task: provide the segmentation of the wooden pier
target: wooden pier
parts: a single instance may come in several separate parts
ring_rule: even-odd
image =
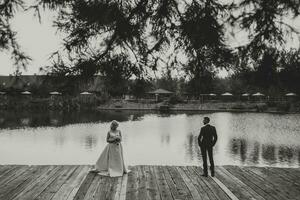
[[[0,165],[0,200],[32,200],[36,199],[43,200],[90,200],[94,199],[131,200],[158,199],[175,200],[184,199],[197,200],[203,199],[206,200],[228,200],[232,199],[249,200],[293,200],[300,199],[300,169],[283,168],[251,167],[224,166],[216,168],[216,177],[201,177],[202,171],[200,167],[190,166],[139,166],[129,167],[133,172],[118,178],[112,178],[100,176],[94,173],[89,173],[90,166],[66,165],[47,165],[35,166],[13,165]]]

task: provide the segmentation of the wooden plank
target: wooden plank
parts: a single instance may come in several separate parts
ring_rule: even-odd
[[[152,200],[156,200],[160,199],[159,191],[158,190],[158,186],[155,180],[155,177],[152,171],[150,166],[145,166],[144,168],[146,176],[146,182],[147,196]]]
[[[176,199],[180,199],[180,196],[178,192],[175,184],[169,172],[166,167],[162,166],[164,167],[161,167],[162,169],[167,183],[173,198]]]
[[[125,200],[126,198],[126,192],[128,180],[128,174],[124,174],[126,175],[123,175],[122,179],[122,183],[121,188],[120,195],[119,199],[121,200]]]
[[[29,190],[24,194],[22,195],[17,195],[19,196],[15,199],[30,200],[35,199],[38,195],[44,191],[52,182],[53,181],[59,176],[62,171],[63,166],[55,166],[55,167],[50,173],[44,174],[43,178],[38,181],[34,186],[34,187]]]
[[[277,191],[284,195],[289,197],[291,199],[295,199],[298,195],[299,197],[299,189],[294,188],[292,183],[291,185],[290,182],[286,181],[284,181],[284,179],[278,177],[278,175],[277,173],[274,177],[274,174],[265,168],[261,168],[254,167],[250,168],[243,168],[241,169],[250,175],[255,176],[260,179],[269,184],[273,188]]]
[[[120,198],[121,190],[122,186],[122,182],[123,178],[125,175],[123,177],[119,177],[117,180],[116,190],[115,194],[113,198],[113,200],[119,200]]]
[[[277,191],[265,182],[260,180],[261,179],[257,179],[257,177],[251,176],[240,171],[240,168],[234,166],[230,166],[230,167],[225,166],[224,168],[232,174],[241,180],[247,185],[253,189],[253,190],[262,192],[262,191],[267,194],[265,196],[263,193],[259,193],[265,197],[263,198],[272,199],[287,199],[287,197],[283,197],[280,193],[277,193]]]
[[[193,169],[190,169],[193,167],[187,166],[189,167],[184,167],[182,168],[188,176],[193,184],[197,190],[199,194],[202,197],[199,199],[208,200],[210,199],[207,193],[207,192],[202,186],[203,183],[202,182],[200,179],[202,178],[200,177],[196,174],[195,174]]]
[[[195,199],[201,199],[201,197],[199,193],[198,192],[198,191],[192,182],[192,181],[189,177],[185,172],[183,169],[183,167],[176,167],[176,168],[180,174],[183,179],[183,180],[185,184],[189,190],[194,200]]]
[[[140,199],[149,199],[147,190],[146,185],[147,179],[145,171],[144,166],[137,166],[138,172],[139,182],[138,187],[138,191],[137,198]]]
[[[216,168],[216,176],[221,182],[225,184],[228,189],[239,199],[252,200],[250,199],[265,200],[262,196],[244,183],[241,180],[234,176],[222,167],[220,166]]]
[[[107,190],[106,188],[105,198],[103,199],[107,199],[112,200],[114,198],[116,191],[116,187],[118,178],[116,177],[112,177],[114,178],[107,177],[108,179]]]
[[[15,178],[19,177],[22,173],[26,172],[29,168],[29,166],[17,166],[17,167],[10,171],[3,177],[0,180],[0,191],[1,193],[1,188],[8,184],[9,184],[9,182],[14,180]]]
[[[102,176],[96,175],[92,181],[83,199],[84,200],[103,199],[102,198],[98,198],[94,197],[96,196],[97,191],[100,191],[97,189],[101,187],[99,186],[104,183],[104,178]]]
[[[15,174],[12,175],[7,177],[0,186],[0,199],[3,198],[4,195],[11,190],[13,190],[13,189],[24,181],[26,180],[26,179],[31,173],[34,169],[33,167],[25,166],[21,169],[17,170]],[[24,179],[25,177],[25,180]]]
[[[235,177],[237,178],[244,183],[247,187],[252,189],[253,190],[265,199],[268,200],[274,199],[273,197],[268,194],[268,192],[267,192],[262,188],[248,180],[243,176],[240,176],[240,175],[236,173],[230,172],[227,168],[226,166],[226,170],[224,166],[224,168],[219,167],[224,170],[224,173],[226,173],[230,174]]]
[[[192,195],[191,194],[186,185],[185,185],[183,180],[179,173],[174,167],[166,166],[169,171],[172,178],[176,186],[178,192],[180,196],[182,196],[183,199],[193,199]]]
[[[276,174],[283,179],[291,183],[295,186],[298,187],[296,186],[300,187],[299,177],[296,176],[296,174],[298,170],[293,169],[277,168],[268,168],[268,170],[269,170],[275,174]]]
[[[199,167],[190,167],[187,169],[191,172],[192,176],[196,177],[198,182],[200,185],[203,191],[205,191],[205,192],[209,198],[210,199],[217,199],[217,198],[213,192],[211,190],[209,186],[205,183],[204,179],[205,178],[198,174],[202,174],[203,172],[201,168]]]
[[[79,166],[64,166],[62,173],[49,185],[47,187],[41,194],[36,197],[36,200],[50,200],[65,182],[66,181],[67,181],[78,167]]]
[[[74,198],[74,200],[82,200],[86,194],[86,193],[88,190],[93,180],[97,174],[95,173],[90,173],[92,172],[88,173],[81,185]]]
[[[199,168],[201,167],[192,167],[192,169],[194,169],[196,173],[207,186],[208,190],[209,191],[213,194],[215,199],[224,200],[222,199],[228,200],[229,198],[225,192],[212,180],[210,176],[206,177],[202,177]]]
[[[31,190],[34,186],[36,184],[44,177],[46,173],[47,173],[55,167],[53,166],[39,166],[36,173],[34,173],[35,175],[31,177],[32,178],[26,180],[23,184],[19,186],[17,190],[14,191],[14,195],[12,195],[12,199],[17,199],[21,197],[27,192]]]
[[[131,200],[139,199],[138,198],[138,181],[139,183],[138,171],[137,166],[131,168],[131,173],[128,174],[128,179],[126,195],[126,199]]]
[[[111,187],[112,183],[111,183],[115,178],[108,177],[102,176],[102,179],[101,184],[100,184],[96,193],[95,199],[109,199],[109,194],[107,193],[111,192]],[[110,197],[111,199],[114,197]]]
[[[216,177],[212,177],[212,178],[218,185],[227,195],[231,200],[239,200],[224,184],[218,179]]]
[[[164,174],[158,166],[152,166],[151,169],[156,178],[155,178],[157,186],[158,184],[158,189],[160,196],[161,199],[170,200],[174,199],[173,198],[167,183],[165,178],[164,175]]]
[[[241,199],[250,200],[297,199],[300,195],[299,185],[300,181],[298,177],[300,169],[290,169],[251,167],[240,167],[234,166],[216,167],[216,178],[206,178],[200,176],[202,170],[198,167],[184,166],[179,167],[175,166],[136,166],[132,168],[133,174],[125,175],[119,178],[103,177],[97,175],[93,173],[88,173],[88,166],[24,166],[10,165],[8,166],[0,166],[0,171],[5,173],[0,180],[4,184],[0,186],[0,199],[7,200],[27,199],[64,200],[78,199],[82,200],[99,199],[134,199],[198,199],[202,199],[206,200],[215,199]],[[128,191],[135,191],[127,197]],[[127,187],[127,182],[131,183]]]
[[[5,192],[1,192],[0,199],[3,199],[8,200],[12,199],[18,195],[21,192],[29,185],[42,173],[43,173],[46,168],[47,167],[36,166],[32,166],[32,167],[20,176],[13,181],[9,183],[9,185],[5,188]]]
[[[80,186],[85,179],[86,175],[87,176],[89,168],[88,166],[79,166],[69,179],[63,184],[57,193],[53,196],[51,200],[73,200],[80,187]]]
[[[3,177],[8,173],[9,173],[9,171],[13,170],[18,167],[19,167],[21,166],[13,165],[1,165],[0,177],[0,181],[2,178]]]

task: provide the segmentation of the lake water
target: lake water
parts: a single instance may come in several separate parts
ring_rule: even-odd
[[[219,138],[214,151],[216,165],[245,165],[287,167],[300,167],[300,115],[296,114],[235,113],[224,112],[210,113],[181,113],[167,114],[126,111],[119,112],[115,111],[98,112],[94,111],[84,112],[65,113],[53,112],[32,113],[20,112],[14,113],[0,112],[0,164],[93,164],[99,156],[106,143],[106,136],[111,120],[115,119],[120,122],[120,129],[123,135],[123,144],[126,164],[131,165],[145,164],[166,165],[201,165],[201,155],[197,143],[197,139],[204,115],[210,117],[212,125],[216,126]]]

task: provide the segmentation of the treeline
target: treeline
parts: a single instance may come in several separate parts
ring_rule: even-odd
[[[43,67],[44,70],[51,74],[58,74],[63,76],[76,75],[81,75],[86,78],[98,74],[109,77],[109,81],[116,82],[129,79],[134,76],[138,79],[147,79],[152,71],[160,73],[161,67],[163,71],[174,70],[179,71],[184,74],[189,82],[189,86],[195,92],[205,91],[210,84],[204,85],[208,82],[213,81],[211,73],[218,69],[241,67],[250,68],[247,70],[258,70],[257,66],[265,61],[266,55],[275,49],[281,54],[288,47],[287,43],[293,39],[298,42],[299,30],[292,26],[292,22],[300,15],[300,1],[294,0],[242,0],[238,1],[194,0],[185,1],[179,0],[65,0],[39,0],[31,2],[20,0],[0,1],[0,52],[9,51],[16,67],[24,67],[29,66],[30,58],[22,49],[17,40],[17,34],[11,24],[18,12],[34,11],[36,17],[43,21],[41,13],[45,10],[55,12],[57,17],[52,21],[55,28],[65,36],[62,41],[64,47],[56,51],[52,57],[52,65]],[[236,37],[239,33],[245,36],[246,42],[240,46],[233,45],[228,36]]]
[[[161,78],[137,79],[129,81],[127,83],[119,81],[109,83],[110,93],[116,95],[124,94],[125,91],[138,97],[143,95],[147,92],[159,88],[170,90],[180,95],[189,94],[196,96],[203,94],[215,93],[219,94],[229,92],[234,94],[251,93],[260,92],[273,97],[280,96],[290,92],[300,94],[300,50],[293,50],[280,52],[273,49],[269,51],[266,51],[262,57],[262,59],[256,62],[253,61],[251,66],[240,63],[237,57],[236,66],[231,68],[228,76],[224,78],[219,78],[217,71],[206,71],[203,75],[196,78],[189,79],[187,76],[171,75],[171,72],[162,74]]]

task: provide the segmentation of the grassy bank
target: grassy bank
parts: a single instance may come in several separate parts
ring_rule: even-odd
[[[88,109],[95,108],[102,103],[103,103],[102,99],[96,96],[57,96],[45,97],[27,96],[23,96],[17,95],[15,96],[0,96],[0,110],[13,110],[17,111],[18,110],[73,110]]]
[[[300,102],[283,101],[277,102],[231,101],[212,101],[202,102],[198,101],[180,102],[169,101],[157,102],[149,100],[139,100],[129,101],[123,100],[105,99],[93,95],[91,96],[57,96],[45,97],[23,96],[0,96],[0,110],[14,111],[23,110],[69,110],[67,111],[87,109],[110,110],[152,110],[157,111],[161,110],[166,111],[214,111],[247,112],[269,112],[292,113],[300,113]]]
[[[300,102],[243,102],[239,101],[231,102],[206,102],[202,103],[198,102],[180,103],[171,104],[167,102],[154,103],[134,102],[130,102],[123,100],[111,100],[97,107],[100,110],[158,110],[181,111],[214,111],[247,112],[262,112],[295,113],[300,113]]]

